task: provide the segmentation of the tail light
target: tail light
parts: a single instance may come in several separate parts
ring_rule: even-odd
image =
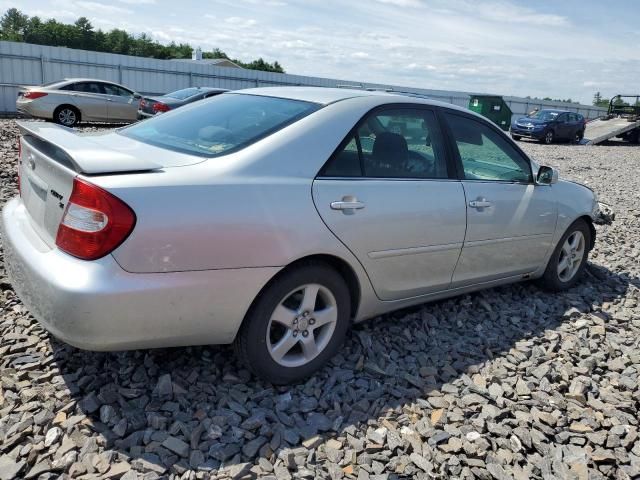
[[[73,189],[57,233],[56,244],[60,249],[72,255],[85,260],[94,260],[109,254],[125,240],[134,228],[136,221],[135,215],[131,208],[121,200],[103,189],[76,177],[73,184]]]
[[[19,137],[18,142],[18,152],[17,173],[17,179],[18,193],[20,197],[21,195],[21,140]]]
[[[34,91],[26,91],[28,92],[24,92],[23,97],[32,100],[39,98],[40,98],[47,95],[47,93]]]
[[[157,113],[169,111],[170,109],[170,107],[165,104],[160,102],[155,102],[152,107],[153,111]]]

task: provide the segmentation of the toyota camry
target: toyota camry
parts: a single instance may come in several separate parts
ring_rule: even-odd
[[[39,322],[56,337],[72,345],[89,350],[117,350],[202,344],[235,344],[239,359],[264,379],[278,384],[298,381],[313,373],[339,350],[350,325],[392,310],[511,282],[534,280],[549,290],[565,290],[579,281],[595,239],[596,195],[587,187],[559,179],[556,169],[534,163],[506,134],[481,116],[449,104],[391,93],[307,87],[274,87],[225,93],[134,125],[100,134],[84,134],[50,123],[20,122],[19,195],[6,205],[1,218],[7,271],[17,294]]]

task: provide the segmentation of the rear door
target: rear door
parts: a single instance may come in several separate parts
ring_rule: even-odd
[[[573,141],[582,129],[582,123],[579,118],[578,114],[572,113],[568,113],[570,129],[569,136]]]
[[[565,113],[559,115],[556,122],[556,138],[568,139],[573,137],[572,132],[572,123],[571,125],[569,114]]]
[[[128,122],[136,120],[140,101],[135,99],[134,92],[114,84],[104,83],[102,85],[107,96],[108,114],[109,121],[118,122]]]
[[[532,272],[541,266],[550,247],[555,230],[557,210],[552,186],[534,184],[529,159],[517,149],[505,135],[487,122],[459,112],[449,111],[443,115],[452,143],[467,202],[467,231],[460,259],[454,273],[452,287],[459,287]]]
[[[315,180],[312,189],[315,205],[324,221],[334,234],[354,253],[366,270],[378,297],[384,300],[394,300],[447,289],[464,240],[466,217],[464,194],[460,182],[452,178],[452,165],[448,165],[445,146],[434,110],[420,106],[400,105],[376,109],[364,117],[343,142]]]
[[[71,98],[72,103],[77,106],[81,113],[81,119],[84,121],[90,121],[94,120],[105,121],[108,119],[107,108],[107,98],[102,87],[100,82],[84,81],[86,82],[77,82],[62,88],[60,91],[68,92]]]

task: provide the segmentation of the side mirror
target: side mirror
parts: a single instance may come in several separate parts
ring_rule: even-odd
[[[540,166],[537,175],[536,182],[540,185],[551,185],[557,183],[559,175],[557,170],[551,167],[547,166]]]

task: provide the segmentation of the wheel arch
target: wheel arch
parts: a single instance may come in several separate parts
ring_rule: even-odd
[[[596,235],[596,231],[594,223],[592,218],[588,215],[584,215],[582,216],[577,218],[572,224],[579,220],[583,220],[588,225],[591,235],[589,249],[590,252],[594,247],[595,245]]]
[[[275,274],[261,289],[255,297],[246,312],[242,322],[249,316],[258,300],[267,289],[281,277],[294,269],[307,265],[320,264],[328,266],[336,271],[344,279],[349,291],[351,311],[351,319],[355,318],[359,308],[362,294],[360,282],[355,271],[347,261],[337,256],[330,254],[313,254],[294,260]]]
[[[71,108],[76,111],[78,115],[78,119],[77,122],[80,122],[82,119],[82,113],[81,109],[77,106],[71,103],[61,103],[61,104],[57,106],[54,110],[53,115],[54,122],[58,113],[62,108],[67,107]]]

